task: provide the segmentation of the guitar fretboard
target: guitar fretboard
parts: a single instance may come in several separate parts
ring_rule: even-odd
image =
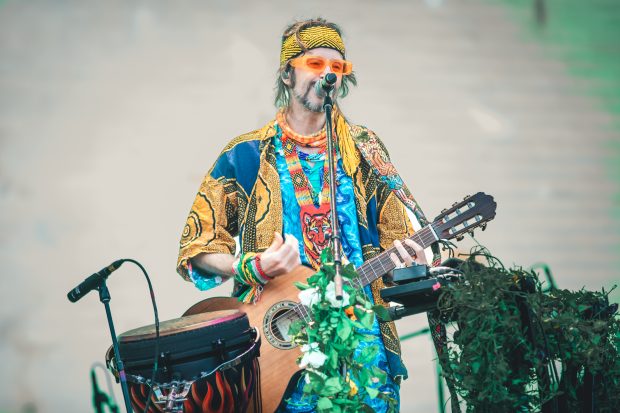
[[[395,268],[395,265],[390,256],[394,252],[400,260],[400,256],[395,247],[393,247],[384,251],[366,262],[361,266],[356,269],[359,275],[358,281],[361,287],[369,284],[373,281]],[[434,231],[431,224],[416,232],[409,238],[418,244],[424,249],[428,247],[435,242],[439,240]],[[407,252],[415,257],[415,251],[403,241],[402,245]]]

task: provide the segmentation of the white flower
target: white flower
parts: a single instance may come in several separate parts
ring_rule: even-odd
[[[300,368],[304,368],[307,366],[314,368],[319,368],[326,362],[327,356],[318,349],[319,344],[315,342],[316,343],[305,344],[301,346],[301,351],[304,353],[299,365]]]
[[[303,305],[307,307],[310,307],[320,301],[320,295],[316,288],[309,288],[299,292],[298,297]]]
[[[314,342],[313,343],[305,344],[302,345],[300,349],[303,353],[310,351],[311,349],[315,349],[318,348],[318,343]]]
[[[312,368],[312,367],[308,367],[304,370],[307,372],[312,372],[323,378],[324,380],[328,378],[326,374],[318,370]],[[309,384],[311,380],[310,379],[309,374],[304,374],[305,378],[305,383]]]
[[[350,297],[348,293],[343,290],[343,299],[341,300],[336,299],[335,284],[332,280],[327,286],[325,294],[325,298],[330,302],[331,306],[335,308],[339,308],[344,306],[348,306]]]

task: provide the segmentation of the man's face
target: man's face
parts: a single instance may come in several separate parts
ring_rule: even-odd
[[[290,88],[292,97],[300,103],[307,109],[313,112],[323,112],[323,98],[318,96],[315,90],[315,84],[320,80],[328,73],[332,72],[330,66],[326,65],[325,69],[319,73],[303,67],[294,67],[287,84]],[[343,59],[343,56],[338,51],[328,48],[316,48],[308,51],[306,54],[311,55],[321,56],[327,59]],[[342,80],[342,75],[337,75],[337,81],[334,87],[333,95],[334,101]]]

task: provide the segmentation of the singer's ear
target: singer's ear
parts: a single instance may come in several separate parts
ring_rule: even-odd
[[[283,82],[285,84],[288,86],[291,86],[290,81],[290,72],[292,69],[293,68],[289,65],[287,65],[281,73],[280,75]]]

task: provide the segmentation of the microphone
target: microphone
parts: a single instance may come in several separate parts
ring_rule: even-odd
[[[92,290],[97,289],[102,281],[106,279],[109,275],[120,267],[125,261],[123,258],[114,262],[108,266],[86,278],[85,280],[67,294],[69,301],[76,302]]]
[[[327,73],[323,78],[316,82],[315,86],[315,90],[316,94],[320,97],[324,97],[332,92],[335,84],[337,80],[337,76],[333,73]]]

